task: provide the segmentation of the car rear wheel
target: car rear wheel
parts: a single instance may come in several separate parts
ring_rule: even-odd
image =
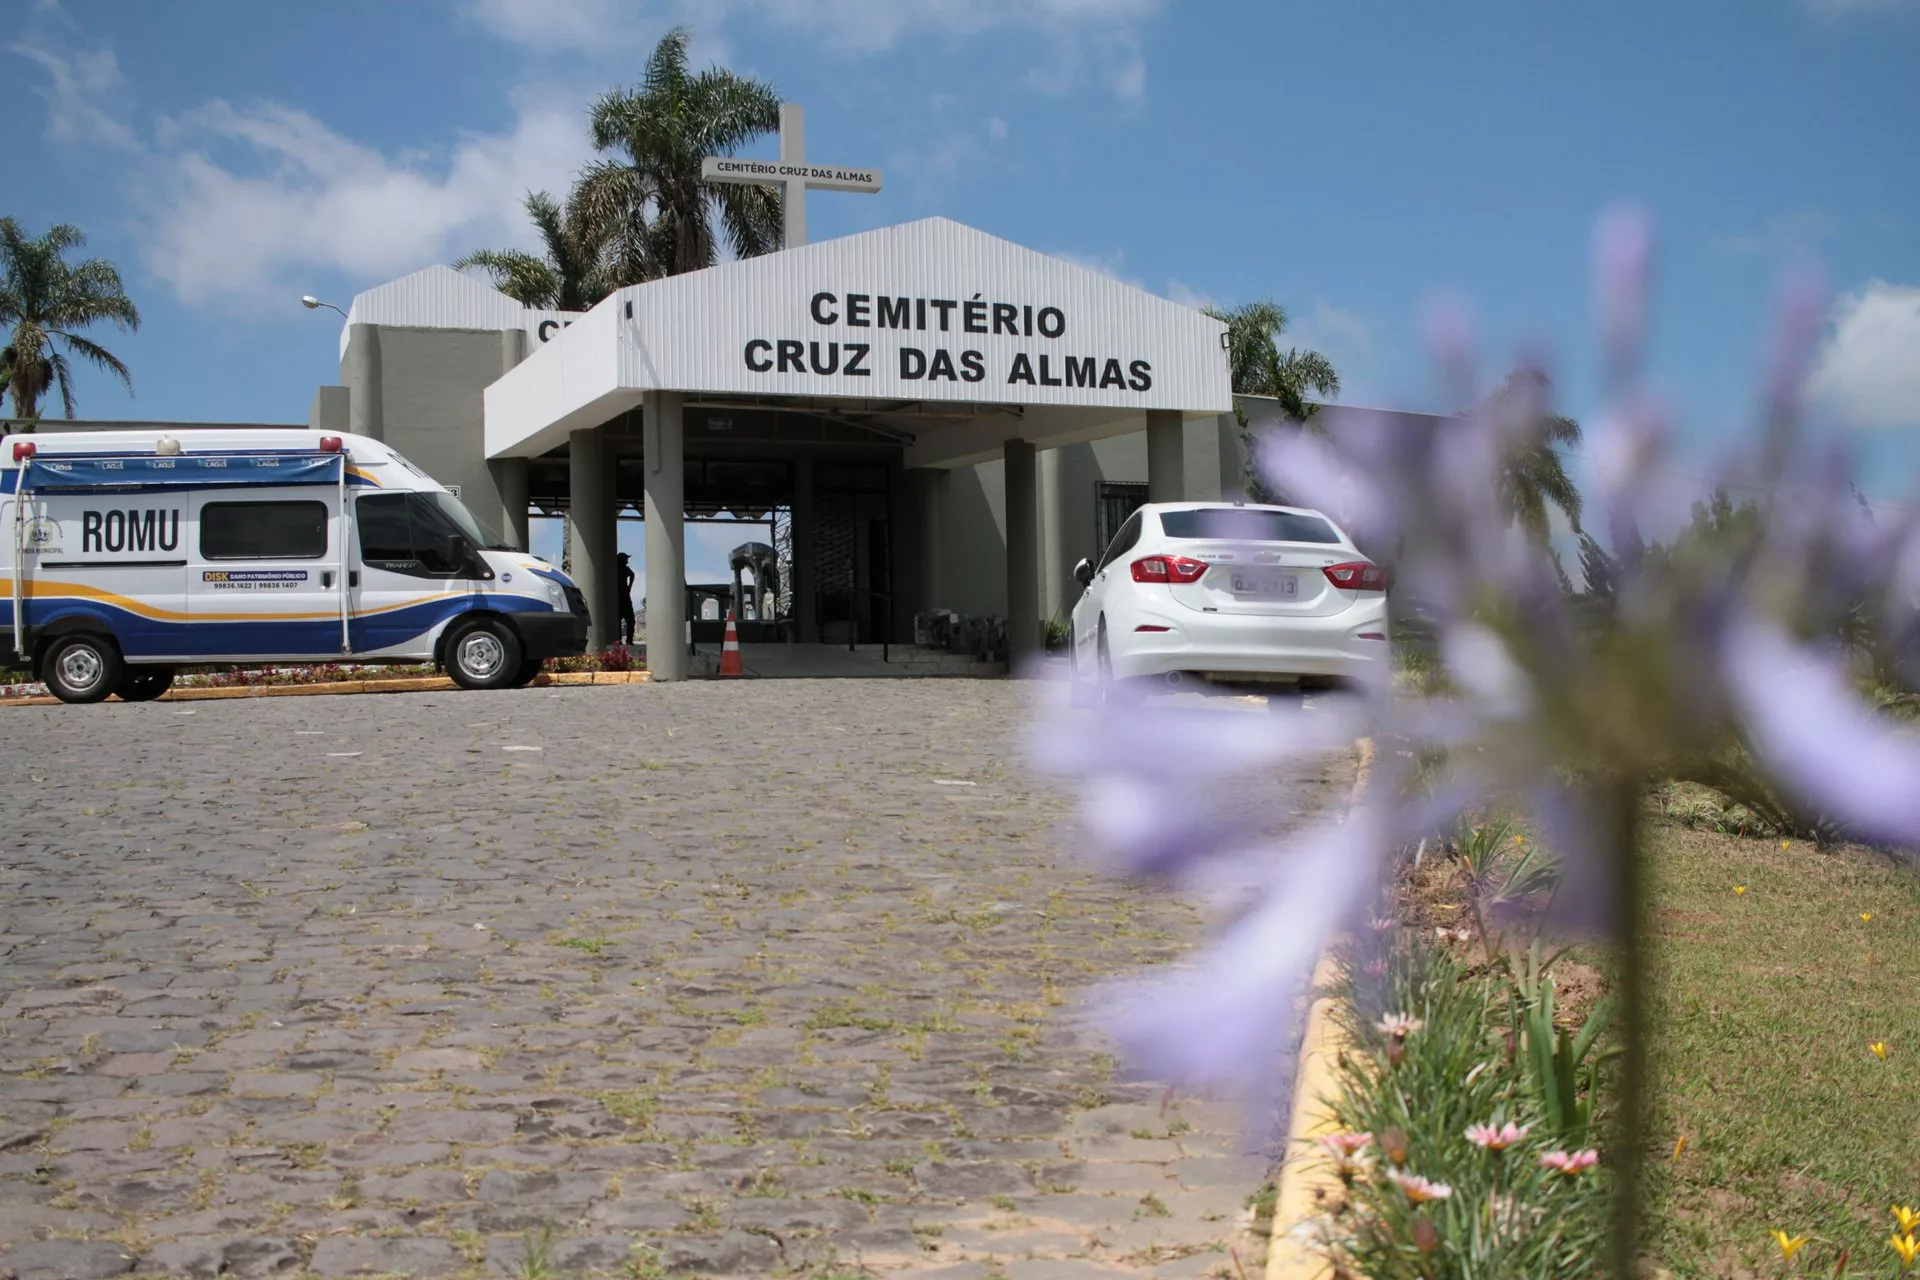
[[[115,691],[118,697],[125,702],[137,702],[150,701],[158,698],[169,690],[175,677],[175,669],[169,666],[140,665],[127,667]]]
[[[519,638],[505,623],[496,619],[484,618],[465,624],[448,640],[445,651],[445,667],[449,676],[462,688],[473,690],[500,689],[513,684],[522,667],[523,654]]]
[[[1077,639],[1070,629],[1068,641],[1070,707],[1087,708],[1097,706],[1099,699],[1097,687],[1089,684],[1080,662]]]
[[[1113,668],[1106,624],[1103,617],[1100,624],[1097,640],[1096,677],[1099,701],[1104,707],[1112,708],[1126,705],[1132,701],[1129,689],[1116,678]]]
[[[101,702],[112,694],[121,681],[124,664],[116,646],[109,638],[91,634],[78,634],[57,638],[46,652],[42,669],[44,678],[51,692],[63,702],[80,704]]]

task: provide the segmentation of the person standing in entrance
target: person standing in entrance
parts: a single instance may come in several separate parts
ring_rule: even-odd
[[[635,612],[631,594],[636,578],[635,572],[630,566],[628,553],[621,552],[616,556],[621,582],[621,592],[619,602],[622,643],[630,648],[634,644]]]

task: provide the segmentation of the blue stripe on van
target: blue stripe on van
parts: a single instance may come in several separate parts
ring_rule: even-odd
[[[102,601],[68,597],[35,597],[25,602],[28,627],[41,628],[63,619],[88,618],[112,633],[127,658],[142,659],[193,656],[282,655],[333,656],[339,654],[339,618],[260,621],[177,622],[152,619]],[[546,602],[513,595],[472,593],[446,596],[388,612],[353,616],[349,625],[355,653],[391,648],[425,636],[441,625],[469,611],[484,610],[501,613],[552,613]],[[13,606],[10,597],[0,597],[0,625],[11,629]]]

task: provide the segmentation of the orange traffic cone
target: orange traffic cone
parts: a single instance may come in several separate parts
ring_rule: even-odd
[[[722,651],[717,672],[719,677],[739,677],[744,675],[741,659],[738,636],[733,611],[729,610],[726,621]]]

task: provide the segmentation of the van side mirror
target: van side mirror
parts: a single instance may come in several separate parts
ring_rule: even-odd
[[[445,563],[450,570],[465,566],[471,558],[471,549],[466,538],[458,533],[450,533],[444,536],[442,549]]]
[[[1084,587],[1090,584],[1094,575],[1094,569],[1090,559],[1083,558],[1074,566],[1073,573],[1074,578]]]

